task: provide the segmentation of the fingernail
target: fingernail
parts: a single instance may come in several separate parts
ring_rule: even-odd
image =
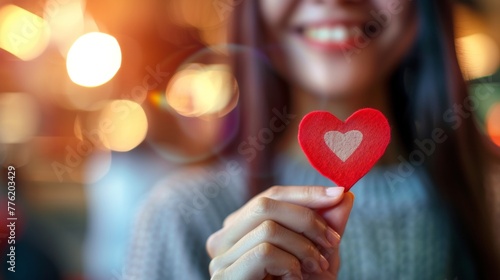
[[[326,271],[329,267],[329,263],[323,255],[320,255],[320,265],[323,271]]]
[[[338,197],[344,193],[344,187],[330,187],[326,189],[326,195],[330,197]]]
[[[328,248],[333,247],[333,244],[330,243],[326,237],[317,237],[316,240],[316,242],[320,245],[325,248]]]
[[[339,234],[332,229],[330,228],[327,229],[326,237],[328,241],[332,244],[339,244],[341,238]]]

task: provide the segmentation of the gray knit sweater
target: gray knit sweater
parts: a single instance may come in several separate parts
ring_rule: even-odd
[[[397,165],[386,167],[375,167],[353,187],[352,191],[355,195],[355,202],[341,244],[341,269],[338,279],[451,279],[455,277],[450,270],[451,252],[451,227],[440,204],[433,199],[432,186],[425,172],[420,169],[404,174],[399,173]],[[221,228],[224,218],[245,204],[246,172],[235,168],[235,160],[204,167],[191,168],[170,176],[155,186],[143,205],[136,222],[125,272],[126,279],[143,279],[147,280],[166,279],[209,279],[208,266],[210,260],[205,250],[205,243],[209,235]],[[322,176],[307,163],[287,156],[276,158],[274,173],[278,185],[316,185],[333,186],[332,182]],[[387,178],[388,173],[407,176],[391,185]],[[233,174],[228,181],[222,174]]]

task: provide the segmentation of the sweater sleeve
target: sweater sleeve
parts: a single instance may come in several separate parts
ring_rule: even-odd
[[[179,173],[167,179],[155,186],[144,202],[136,218],[129,247],[125,271],[125,279],[146,279],[150,280],[169,279],[190,279],[194,280],[210,278],[208,268],[210,260],[205,248],[205,242],[211,234],[221,228],[224,218],[238,208],[242,202],[238,184],[233,180],[229,181],[230,188],[226,185],[215,184],[207,185],[211,180],[205,169]]]

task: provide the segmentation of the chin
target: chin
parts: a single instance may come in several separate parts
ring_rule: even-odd
[[[357,97],[362,98],[373,91],[375,81],[371,81],[366,75],[345,75],[349,73],[343,72],[344,75],[340,74],[336,75],[335,74],[325,75],[322,77],[307,75],[303,75],[291,80],[299,81],[299,87],[303,88],[307,92],[311,93],[318,97],[333,100],[337,99],[340,100],[348,98]]]

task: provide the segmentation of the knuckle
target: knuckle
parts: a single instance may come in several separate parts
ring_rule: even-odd
[[[259,259],[266,259],[271,258],[274,253],[276,249],[271,243],[266,242],[259,244],[256,248],[255,252],[255,256]]]
[[[212,257],[214,254],[215,249],[214,248],[214,235],[211,235],[208,239],[205,245],[206,245],[206,250],[210,257]]]
[[[313,187],[307,187],[302,191],[304,191],[304,195],[307,197],[313,197],[317,195],[317,190],[318,192],[317,188]]]
[[[270,212],[273,211],[276,205],[275,201],[269,198],[265,197],[261,197],[256,200],[254,208],[254,212],[259,215],[265,214]]]
[[[215,234],[210,235],[206,242],[205,247],[206,245],[206,250],[210,257],[215,257],[217,254],[219,239],[219,232],[213,233]]]
[[[227,226],[230,222],[231,221],[233,216],[235,215],[233,214],[228,215],[226,218],[225,218],[223,222],[223,226]]]
[[[317,197],[321,196],[321,194],[319,193],[321,189],[317,187],[313,187],[311,186],[303,189],[303,191],[302,195],[306,202],[309,203],[314,201]]]
[[[224,279],[224,274],[222,270],[218,270],[217,272],[216,270],[210,279],[211,280],[220,280]]]
[[[303,213],[303,220],[309,227],[313,227],[317,225],[318,221],[318,217],[316,213],[313,210],[306,208]]]
[[[209,264],[209,272],[213,275],[215,275],[221,268],[221,259],[220,257],[216,257],[212,259]]]
[[[272,197],[273,197],[279,193],[281,192],[282,187],[278,186],[274,186],[270,187],[267,191],[267,196]]]
[[[262,234],[265,239],[272,239],[275,237],[280,235],[281,227],[275,222],[271,220],[266,220],[261,224],[261,228]]]

